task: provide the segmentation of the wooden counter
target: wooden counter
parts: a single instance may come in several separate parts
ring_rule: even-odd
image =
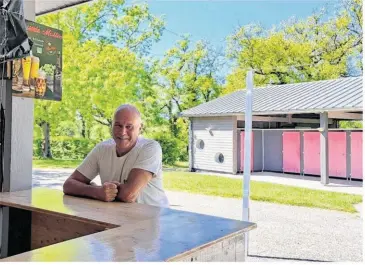
[[[19,209],[31,215],[31,239],[29,251],[0,260],[3,261],[244,261],[244,233],[256,227],[256,224],[194,213],[134,203],[130,204],[117,202],[107,203],[84,198],[78,198],[64,195],[61,191],[45,188],[37,188],[30,190],[6,193],[0,193],[0,205]]]

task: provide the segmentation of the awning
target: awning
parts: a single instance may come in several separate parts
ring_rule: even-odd
[[[74,6],[80,4],[92,1],[93,0],[35,0],[35,10],[36,16],[60,10],[66,8]]]

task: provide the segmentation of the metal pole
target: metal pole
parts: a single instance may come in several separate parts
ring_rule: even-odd
[[[245,140],[244,149],[244,169],[243,192],[243,208],[242,217],[243,221],[249,221],[249,202],[250,184],[251,162],[251,151],[252,129],[252,101],[253,79],[253,70],[247,71],[246,84],[246,92],[245,115],[245,135],[244,142]],[[247,257],[248,251],[248,233],[245,233],[245,257]]]

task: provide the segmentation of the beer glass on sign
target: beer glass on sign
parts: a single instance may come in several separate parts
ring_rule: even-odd
[[[35,88],[36,84],[36,80],[38,76],[39,68],[40,61],[38,57],[34,56],[32,56],[31,58],[31,62],[30,79],[30,88],[33,89]]]
[[[31,58],[32,57],[28,56],[24,58],[22,58],[23,77],[23,85],[29,87],[29,83],[31,67]]]

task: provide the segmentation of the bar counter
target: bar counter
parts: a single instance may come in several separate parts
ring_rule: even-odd
[[[88,261],[92,262],[96,261],[244,261],[244,233],[255,228],[257,224],[189,212],[134,203],[112,202],[108,203],[85,198],[81,198],[64,195],[62,191],[46,188],[35,188],[30,190],[0,193],[0,205],[11,212],[9,219],[9,241],[9,256],[0,261]],[[21,250],[18,243],[23,241]],[[10,250],[14,245],[17,250]],[[26,227],[28,217],[30,224]]]

